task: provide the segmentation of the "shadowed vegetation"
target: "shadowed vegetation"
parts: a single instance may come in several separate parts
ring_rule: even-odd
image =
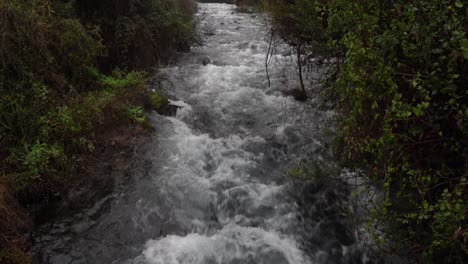
[[[300,53],[316,57],[323,56],[333,62],[324,90],[325,103],[337,112],[337,124],[339,133],[336,140],[337,154],[344,166],[355,169],[372,188],[377,188],[381,198],[375,199],[369,213],[368,230],[382,253],[404,256],[414,261],[425,263],[466,263],[468,252],[468,225],[467,221],[468,203],[468,151],[468,113],[467,102],[468,72],[467,5],[462,1],[376,1],[264,0],[264,6],[272,15],[273,30],[290,44],[301,47]]]
[[[100,135],[120,127],[149,128],[143,112],[144,86],[147,74],[142,71],[168,60],[175,51],[187,51],[195,39],[193,14],[197,8],[193,1],[147,0],[70,1],[48,0],[5,0],[0,2],[0,196],[0,263],[28,263],[31,259],[22,252],[28,249],[28,243],[21,237],[31,226],[22,208],[32,204],[46,203],[67,192],[69,188],[83,173],[83,166],[96,150],[104,146],[106,139]]]

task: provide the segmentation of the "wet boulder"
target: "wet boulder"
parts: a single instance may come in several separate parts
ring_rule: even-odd
[[[211,59],[207,57],[205,57],[201,59],[202,66],[203,65],[205,66],[211,63]]]
[[[169,116],[175,116],[177,112],[177,110],[182,108],[183,107],[172,103],[167,97],[159,92],[151,92],[148,97],[147,102],[148,106],[144,107],[148,109],[154,110],[160,114],[162,115]]]
[[[284,51],[280,54],[284,57],[291,56],[292,53],[290,49]]]
[[[308,99],[307,95],[305,92],[298,88],[297,88],[290,90],[286,90],[282,92],[284,96],[292,96],[295,100],[304,102],[305,101]]]
[[[169,103],[163,107],[158,111],[159,114],[167,116],[175,116],[177,112],[177,110],[183,108],[180,106]]]

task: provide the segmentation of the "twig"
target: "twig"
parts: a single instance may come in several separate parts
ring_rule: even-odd
[[[271,35],[267,52],[265,60],[265,65],[266,75],[268,82],[268,87],[272,86],[271,85],[271,83],[268,70],[269,60],[271,49],[274,33],[274,31],[271,31]]]

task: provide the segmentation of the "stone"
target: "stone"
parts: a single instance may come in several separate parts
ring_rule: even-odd
[[[283,95],[288,96],[292,96],[295,100],[300,101],[306,101],[308,98],[306,94],[301,89],[297,88],[295,88],[295,89],[283,91]]]
[[[177,112],[177,110],[183,108],[180,106],[174,105],[169,103],[169,104],[166,105],[159,110],[158,113],[165,116],[175,116]]]
[[[206,66],[207,65],[212,62],[211,61],[208,57],[207,57],[203,57],[201,61],[202,65]]]
[[[291,56],[292,53],[291,50],[287,50],[281,53],[281,55],[285,57],[290,56]]]

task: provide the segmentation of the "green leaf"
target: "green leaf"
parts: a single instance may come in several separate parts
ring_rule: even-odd
[[[468,39],[464,38],[461,42],[461,47],[463,51],[464,55],[464,58],[467,59],[468,59]]]

